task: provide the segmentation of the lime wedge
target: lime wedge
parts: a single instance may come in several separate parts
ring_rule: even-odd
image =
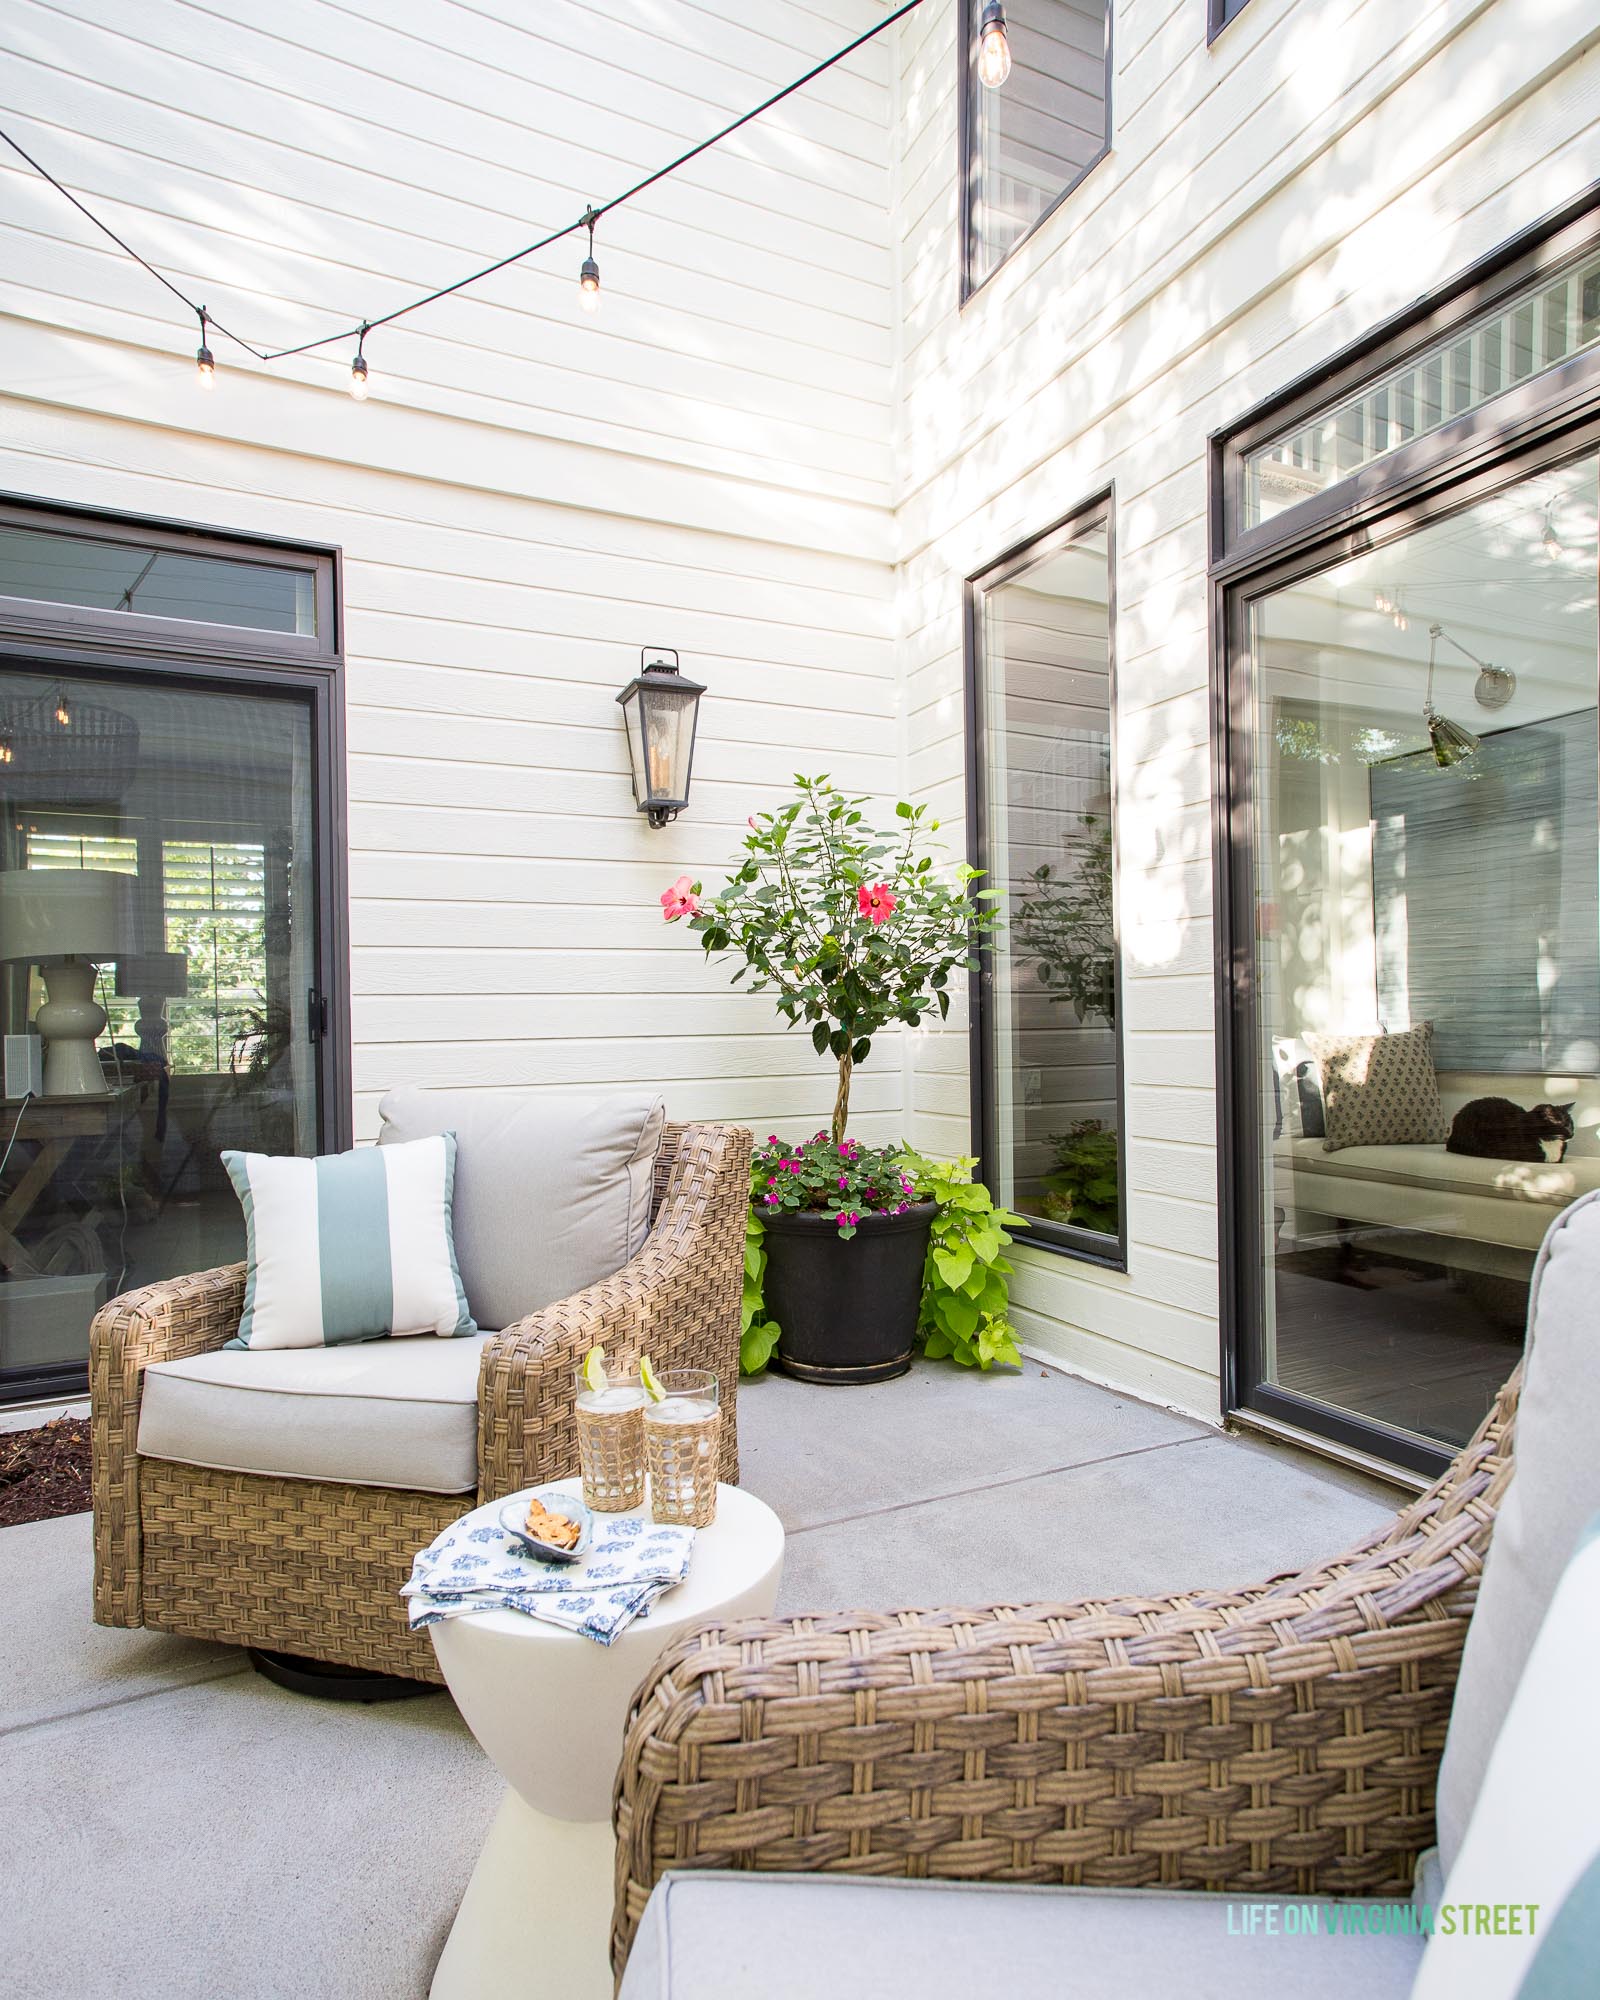
[[[666,1399],[666,1392],[655,1372],[649,1356],[645,1356],[640,1359],[639,1370],[641,1384],[647,1396],[652,1403],[659,1403]]]
[[[581,1377],[586,1388],[597,1393],[602,1393],[609,1387],[609,1380],[604,1364],[604,1352],[602,1347],[597,1345],[589,1350],[581,1366]]]

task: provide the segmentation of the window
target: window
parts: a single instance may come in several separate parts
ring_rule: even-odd
[[[1589,249],[1560,269],[1541,276],[1501,304],[1289,430],[1244,456],[1244,526],[1254,526],[1330,487],[1412,441],[1419,440],[1570,358],[1600,346],[1600,250]]]
[[[332,552],[226,540],[176,526],[88,516],[80,510],[0,504],[0,623],[9,629],[100,641],[131,649],[194,651],[199,646],[214,654],[313,662],[337,657],[335,561]]]
[[[1243,11],[1248,0],[1208,0],[1207,36],[1208,42],[1215,39],[1222,29]]]
[[[983,0],[961,0],[964,24],[961,139],[965,222],[964,297],[981,284],[1108,150],[1110,142],[1111,0],[1008,0],[1007,18],[1012,67],[1003,87],[988,90],[977,80],[976,59]]]
[[[1560,1208],[1600,1185],[1600,212],[1592,197],[1523,236],[1245,419],[1217,447],[1213,529],[1224,708],[1216,834],[1223,871],[1216,949],[1224,983],[1220,1056],[1226,1397],[1232,1409],[1432,1474],[1470,1434],[1519,1357],[1538,1243]]]
[[[973,580],[969,592],[970,699],[975,745],[974,861],[1005,894],[1005,927],[983,955],[974,1025],[979,1131],[985,1176],[1001,1203],[1031,1217],[1030,1239],[1106,1262],[1121,1263],[1125,1233],[1116,905],[1110,501],[1081,514]]]

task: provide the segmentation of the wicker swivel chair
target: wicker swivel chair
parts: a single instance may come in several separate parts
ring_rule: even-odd
[[[1462,1649],[1496,1512],[1510,1481],[1520,1369],[1448,1472],[1382,1530],[1332,1562],[1241,1590],[1206,1590],[1165,1597],[746,1620],[701,1630],[667,1649],[635,1697],[619,1772],[613,1958],[620,1975],[654,1884],[675,1869],[1226,1891],[1241,1896],[1405,1895],[1417,1856],[1434,1842],[1434,1787]]]
[[[237,1330],[243,1303],[243,1264],[148,1285],[109,1302],[90,1330],[96,1622],[145,1627],[236,1645],[262,1647],[373,1671],[441,1681],[427,1634],[410,1634],[398,1594],[416,1552],[471,1505],[577,1471],[571,1371],[593,1343],[622,1358],[649,1351],[660,1365],[714,1368],[723,1391],[722,1478],[736,1482],[739,1309],[751,1135],[732,1125],[666,1125],[655,1161],[651,1231],[637,1254],[613,1275],[490,1336],[482,1345],[478,1375],[477,1492],[440,1493],[223,1471],[140,1455],[138,1437],[143,1374],[153,1365],[219,1349]]]

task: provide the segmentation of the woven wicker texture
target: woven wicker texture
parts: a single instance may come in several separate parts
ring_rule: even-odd
[[[657,1522],[708,1527],[716,1517],[718,1473],[718,1438],[720,1410],[707,1419],[688,1423],[670,1423],[652,1419],[645,1422],[645,1458],[649,1481],[652,1518]]]
[[[145,1458],[139,1471],[145,1543],[142,1609],[145,1626],[242,1646],[261,1646],[423,1680],[443,1682],[427,1632],[410,1633],[398,1592],[410,1573],[413,1556],[462,1513],[471,1498],[220,1472]]]
[[[617,1274],[485,1341],[479,1383],[479,1485],[477,1495],[444,1496],[214,1472],[138,1458],[136,1444],[142,1371],[154,1363],[217,1349],[238,1330],[245,1271],[241,1264],[151,1285],[116,1298],[97,1314],[91,1330],[95,1576],[94,1616],[103,1625],[150,1626],[228,1643],[259,1644],[343,1664],[436,1679],[431,1644],[408,1633],[398,1592],[414,1553],[470,1505],[577,1471],[572,1372],[588,1347],[598,1343],[624,1363],[650,1351],[660,1366],[713,1368],[723,1397],[722,1478],[736,1483],[739,1304],[751,1141],[741,1127],[667,1126],[655,1167],[653,1227],[641,1251]]]
[[[642,1405],[620,1410],[576,1409],[576,1425],[583,1498],[597,1512],[622,1512],[640,1506],[644,1497],[644,1445]]]
[[[752,1620],[705,1628],[669,1647],[636,1696],[619,1771],[613,1959],[620,1972],[652,1886],[670,1868],[699,1867],[1303,1894],[1403,1893],[1418,1853],[1434,1840],[1433,1791],[1464,1637],[1496,1509],[1509,1481],[1518,1373],[1447,1473],[1380,1532],[1325,1566],[1241,1591],[1201,1591],[1161,1598]]]

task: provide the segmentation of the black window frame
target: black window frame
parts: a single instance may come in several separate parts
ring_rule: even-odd
[[[0,494],[0,522],[12,525],[260,562],[265,560],[315,570],[319,628],[316,637],[221,627],[206,622],[139,617],[135,629],[126,614],[0,597],[0,666],[116,686],[131,679],[214,692],[292,696],[306,705],[310,716],[313,777],[311,811],[317,882],[315,973],[318,1000],[309,1023],[318,1080],[318,1151],[347,1151],[354,1143],[351,1045],[347,771],[342,633],[342,552],[337,546],[234,534],[176,520],[99,509],[14,494]],[[84,1392],[84,1367],[44,1370],[40,1380],[8,1382],[0,1403]]]
[[[1243,12],[1250,0],[1207,0],[1207,30],[1206,37],[1208,46]]]
[[[957,11],[956,59],[957,63],[959,255],[959,306],[963,310],[1005,267],[1113,149],[1113,51],[1115,7],[1112,0],[1105,0],[1105,113],[1103,145],[1069,181],[981,279],[972,277],[972,195],[975,177],[971,165],[976,94],[984,89],[977,76],[978,37],[972,30],[971,16],[974,0],[955,0]]]
[[[1115,1237],[1034,1216],[1016,1231],[1018,1241],[1078,1262],[1124,1273],[1128,1268],[1130,1192],[1127,1164],[1125,975],[1121,931],[1121,854],[1118,769],[1116,510],[1114,487],[1107,485],[1044,529],[1015,544],[967,577],[963,587],[964,743],[966,786],[967,856],[970,866],[986,871],[989,756],[982,635],[983,595],[1015,579],[1040,560],[1103,526],[1106,537],[1108,659],[1107,667],[1113,885],[1115,1094],[1119,1155],[1119,1227]],[[985,938],[977,954],[977,969],[969,975],[969,1075],[971,1131],[980,1177],[988,1178],[986,1165],[997,1153],[993,1056],[987,1031],[992,1005],[995,945]]]
[[[1255,527],[1243,527],[1245,459],[1251,451],[1451,333],[1600,240],[1600,182],[1216,433],[1209,440],[1209,621],[1212,776],[1213,901],[1217,974],[1216,1009],[1220,1359],[1223,1411],[1247,1422],[1254,1417],[1426,1478],[1437,1477],[1454,1456],[1448,1447],[1274,1386],[1263,1379],[1260,1346],[1264,1327],[1263,1174],[1258,1095],[1252,828],[1254,697],[1248,625],[1253,602],[1457,512],[1552,465],[1600,448],[1600,349],[1570,357],[1424,437],[1407,443]]]

